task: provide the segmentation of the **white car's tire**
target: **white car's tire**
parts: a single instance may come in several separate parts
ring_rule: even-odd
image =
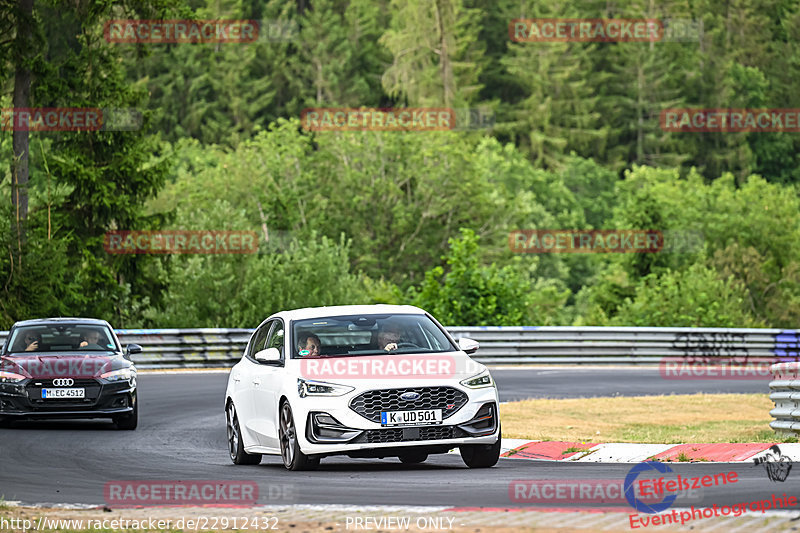
[[[300,470],[312,470],[317,468],[320,462],[320,458],[313,458],[303,453],[300,449],[292,411],[288,401],[284,401],[280,407],[279,424],[279,440],[281,455],[284,465],[289,470],[295,471]]]
[[[462,459],[467,466],[471,468],[488,468],[493,466],[498,462],[501,448],[501,439],[499,433],[497,443],[490,445],[464,445],[460,446],[460,452]]]
[[[226,410],[226,420],[229,456],[234,464],[241,465],[252,465],[259,464],[262,458],[262,454],[249,454],[244,450],[239,423],[235,408],[231,401]]]

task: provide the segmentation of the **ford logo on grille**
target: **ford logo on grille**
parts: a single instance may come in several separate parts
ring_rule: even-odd
[[[404,401],[413,401],[419,399],[421,395],[419,393],[415,392],[407,392],[400,395],[400,399]]]

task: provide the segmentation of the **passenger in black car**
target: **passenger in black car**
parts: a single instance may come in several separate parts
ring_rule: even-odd
[[[42,340],[41,335],[42,334],[30,332],[32,333],[25,333],[24,335],[25,351],[38,351],[40,348],[40,344]]]

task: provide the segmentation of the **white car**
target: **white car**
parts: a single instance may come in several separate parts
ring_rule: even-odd
[[[403,463],[421,463],[431,454],[446,453],[457,446],[465,463],[474,469],[496,465],[500,452],[499,393],[487,368],[468,357],[478,349],[478,342],[462,338],[457,343],[432,316],[415,306],[363,305],[299,309],[277,313],[263,321],[250,338],[243,357],[230,371],[225,400],[229,453],[234,464],[258,464],[263,454],[280,455],[287,470],[315,469],[323,457],[338,455],[366,458],[398,457]]]

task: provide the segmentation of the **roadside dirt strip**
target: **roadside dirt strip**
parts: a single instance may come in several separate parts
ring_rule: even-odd
[[[494,509],[476,508],[299,505],[278,507],[258,507],[245,509],[191,508],[159,508],[114,510],[19,507],[10,504],[0,511],[0,531],[117,531],[121,530],[156,531],[204,531],[237,530],[290,531],[300,533],[328,533],[332,531],[411,532],[452,531],[459,533],[489,533],[536,532],[553,533],[648,530],[661,532],[670,531],[743,531],[753,533],[797,530],[798,513],[780,511],[748,516],[699,519],[682,526],[678,524],[631,528],[628,512],[583,511],[574,509],[531,510],[518,508]]]

